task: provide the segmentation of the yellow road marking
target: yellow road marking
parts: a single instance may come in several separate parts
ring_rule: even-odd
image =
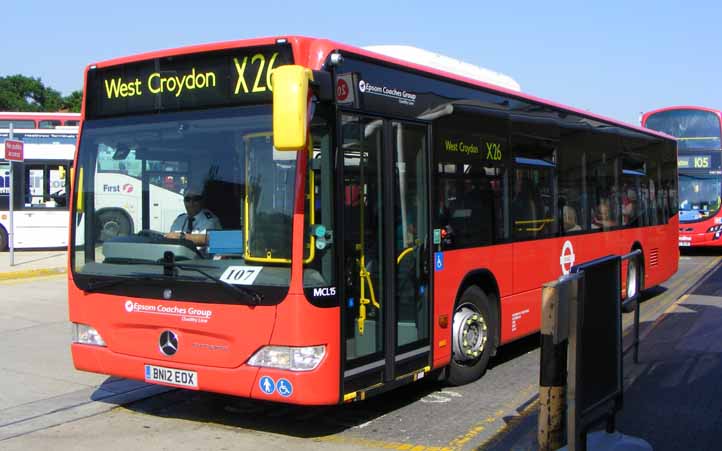
[[[43,273],[36,276],[28,277],[17,278],[7,279],[0,279],[0,285],[15,285],[25,283],[29,283],[35,281],[49,280],[54,279],[61,277],[66,277],[66,273],[59,273]]]
[[[0,281],[21,279],[28,278],[33,278],[41,276],[53,275],[58,274],[65,274],[66,272],[65,268],[42,268],[38,269],[23,269],[16,271],[0,272]]]
[[[376,448],[391,449],[401,451],[454,451],[454,449],[449,447],[430,446],[396,442],[387,442],[379,440],[374,440],[355,437],[348,437],[333,435],[334,436],[322,437],[314,439],[319,442],[329,442],[343,444],[354,445],[369,448]]]
[[[520,405],[528,401],[533,394],[538,392],[538,384],[530,384],[523,389],[518,395],[504,405],[492,415],[481,420],[472,425],[465,434],[457,437],[448,443],[448,447],[453,450],[458,450],[485,430],[491,424],[502,419],[508,412],[513,411]],[[531,403],[522,410],[518,416],[522,418],[530,411],[529,408],[537,403],[536,401]],[[488,442],[492,440],[499,435],[499,432],[506,430],[507,425],[478,447],[482,447]]]

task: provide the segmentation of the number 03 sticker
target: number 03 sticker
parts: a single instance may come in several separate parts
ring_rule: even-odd
[[[220,277],[222,281],[230,284],[247,285],[252,285],[263,268],[264,267],[240,266],[229,266]]]

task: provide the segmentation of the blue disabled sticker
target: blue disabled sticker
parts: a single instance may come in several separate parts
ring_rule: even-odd
[[[287,380],[282,378],[278,380],[277,385],[277,390],[280,395],[284,397],[288,397],[292,395],[293,391],[293,387],[291,383]]]
[[[272,394],[275,390],[275,383],[273,379],[271,377],[267,376],[263,376],[259,381],[259,385],[261,390],[266,394],[268,395]]]
[[[435,271],[439,271],[444,269],[444,265],[443,254],[442,252],[435,252],[434,255],[434,263]]]

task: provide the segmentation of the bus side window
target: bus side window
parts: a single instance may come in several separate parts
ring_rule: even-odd
[[[50,129],[55,128],[61,125],[61,121],[59,120],[41,120],[40,119],[38,128],[43,129]]]
[[[511,205],[514,234],[516,239],[527,239],[552,236],[556,231],[556,215],[553,208],[553,174],[551,168],[539,166],[518,166],[515,171],[514,184]]]
[[[541,216],[540,207],[537,203],[531,187],[532,181],[525,177],[520,171],[516,171],[514,182],[514,190],[512,195],[511,206],[515,237],[518,238],[532,238],[536,236],[536,219]]]
[[[582,230],[582,227],[580,226],[578,221],[577,210],[573,207],[569,205],[562,206],[563,230],[564,234],[577,232]]]
[[[622,192],[622,225],[629,227],[634,227],[639,226],[639,211],[638,204],[639,196],[637,190],[632,186],[626,186]]]
[[[66,181],[67,170],[65,166],[61,165],[35,164],[30,164],[25,166],[24,175],[24,196],[23,203],[26,208],[67,208]]]

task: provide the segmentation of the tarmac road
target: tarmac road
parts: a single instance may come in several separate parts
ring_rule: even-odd
[[[308,408],[253,401],[212,394],[162,388],[78,372],[72,369],[68,347],[70,328],[67,322],[64,276],[55,277],[0,283],[5,302],[0,303],[0,335],[10,352],[0,365],[0,392],[10,394],[0,398],[0,449],[14,450],[43,448],[84,450],[171,449],[176,450],[209,449],[258,449],[272,446],[279,449],[365,449],[431,450],[509,449],[509,437],[515,434],[514,443],[522,443],[533,430],[516,426],[529,421],[536,405],[539,357],[537,335],[502,348],[483,379],[462,387],[448,387],[428,380],[365,401],[342,406]],[[719,263],[720,258],[708,254],[682,257],[679,273],[661,288],[651,291],[642,306],[643,335],[660,315],[703,275]],[[156,395],[127,404],[127,400]],[[625,315],[625,323],[631,322],[631,315]]]

